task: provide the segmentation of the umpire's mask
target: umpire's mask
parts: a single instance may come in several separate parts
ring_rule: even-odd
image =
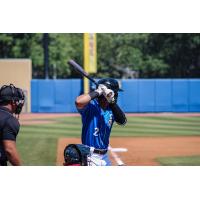
[[[15,109],[12,111],[16,114],[20,114],[22,110],[25,100],[25,96],[23,90],[19,88],[17,88],[12,84],[8,85],[5,85],[0,88],[0,102],[2,105],[6,104],[4,105],[11,103],[9,104],[15,105]]]

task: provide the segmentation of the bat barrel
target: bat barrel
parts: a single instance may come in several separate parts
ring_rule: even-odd
[[[86,73],[80,65],[73,60],[69,60],[68,63],[70,65],[74,67],[74,69],[82,75],[86,77],[97,86],[98,86],[98,84],[94,79],[90,77],[88,73]]]

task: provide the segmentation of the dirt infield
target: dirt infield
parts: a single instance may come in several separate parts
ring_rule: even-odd
[[[179,156],[185,156],[200,155],[200,136],[186,136],[184,137],[126,137],[128,138],[123,137],[111,138],[110,143],[113,148],[125,148],[129,151],[125,152],[117,152],[118,157],[126,164],[124,165],[133,166],[147,166],[160,165],[156,162],[156,158],[160,157]],[[57,157],[57,165],[62,165],[63,161],[63,151],[66,145],[70,143],[80,143],[80,139],[76,138],[60,138],[58,142]],[[109,155],[113,165],[117,165],[115,160],[110,153]]]

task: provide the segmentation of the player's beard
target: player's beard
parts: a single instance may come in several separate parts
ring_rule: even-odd
[[[98,99],[98,101],[102,109],[106,110],[106,109],[109,105],[109,104],[106,99],[102,94]]]

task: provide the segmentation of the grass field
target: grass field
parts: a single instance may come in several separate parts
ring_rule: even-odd
[[[200,156],[190,156],[186,157],[174,157],[158,158],[157,160],[161,165],[168,166],[200,166]]]
[[[25,125],[21,126],[21,128],[17,143],[18,148],[20,152],[24,165],[55,165],[56,161],[57,140],[61,137],[81,137],[81,117],[64,117],[60,118],[51,119],[52,123],[47,124],[29,125]],[[143,136],[143,137],[166,136],[200,136],[200,117],[183,117],[161,116],[152,117],[148,116],[142,117],[137,117],[128,117],[128,124],[124,127],[114,125],[111,136],[114,137],[120,136],[121,137],[138,137]],[[166,164],[161,159],[161,164]],[[171,161],[170,164],[174,164]]]

